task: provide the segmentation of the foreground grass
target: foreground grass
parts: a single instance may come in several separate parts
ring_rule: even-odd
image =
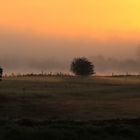
[[[51,139],[60,140],[98,140],[102,139],[107,140],[129,140],[140,139],[140,119],[134,119],[140,117],[140,76],[131,76],[129,77],[93,77],[87,78],[83,77],[18,77],[4,78],[2,82],[0,82],[0,140],[53,140]]]
[[[47,120],[42,121],[28,120],[18,120],[14,121],[10,120],[1,120],[0,123],[0,139],[3,140],[54,140],[104,140],[125,140],[136,140],[140,139],[140,119],[133,119],[129,120],[128,119],[124,120],[120,120],[98,121],[51,121]]]

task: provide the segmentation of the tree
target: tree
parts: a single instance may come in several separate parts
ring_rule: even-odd
[[[74,58],[71,64],[71,70],[75,75],[84,76],[88,76],[94,74],[95,74],[94,69],[94,64],[93,66],[92,62],[90,62],[87,58],[83,57],[79,58]]]
[[[0,80],[1,80],[3,72],[3,70],[1,66],[0,68]]]

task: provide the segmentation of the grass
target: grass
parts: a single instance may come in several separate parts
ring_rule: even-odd
[[[125,139],[139,138],[139,132],[140,126],[135,123],[133,125],[134,119],[140,117],[140,76],[112,77],[45,77],[38,77],[12,77],[4,78],[0,84],[0,139],[14,139],[14,140],[18,139],[22,140],[23,139],[41,139],[69,139],[74,140],[81,139],[85,139],[89,137],[88,139]],[[139,119],[136,119],[136,123],[140,124]],[[114,121],[106,121],[106,124],[104,120],[113,120]],[[122,121],[117,120],[122,118]]]
[[[140,77],[92,77],[88,78],[72,77],[15,77],[13,78],[4,78],[2,82],[0,82],[0,118],[6,117],[9,118],[23,118],[44,119],[48,119],[52,118],[68,120],[91,120],[100,119],[125,118],[140,117],[140,87],[139,89],[140,81]]]
[[[140,119],[115,120],[101,121],[85,121],[87,122],[81,121],[52,121],[46,120],[42,121],[30,120],[23,119],[25,120],[18,120],[14,121],[6,120],[8,121],[1,120],[0,123],[0,139],[5,140],[41,140],[54,140],[84,140],[103,140],[101,139],[108,140],[135,140],[140,139],[140,134],[139,136],[140,128]]]

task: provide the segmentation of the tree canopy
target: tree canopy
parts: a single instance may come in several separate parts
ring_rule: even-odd
[[[88,76],[94,74],[95,74],[94,69],[94,64],[93,66],[92,62],[90,62],[87,58],[83,57],[79,58],[74,58],[71,64],[71,70],[75,75],[84,76]]]

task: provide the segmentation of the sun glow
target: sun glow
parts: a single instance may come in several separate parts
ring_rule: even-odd
[[[41,0],[8,0],[6,1],[1,1],[0,8],[0,27],[11,28],[18,30],[34,31],[40,33],[51,35],[74,36],[96,36],[100,38],[116,36],[126,38],[137,38],[140,34],[140,0],[119,0],[115,1],[111,0],[86,0],[88,1],[82,0]]]

